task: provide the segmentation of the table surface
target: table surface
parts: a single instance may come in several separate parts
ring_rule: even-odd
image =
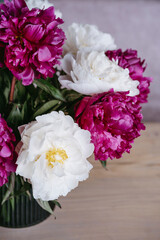
[[[95,168],[91,172],[90,177],[87,181],[80,183],[79,187],[70,193],[67,197],[59,199],[63,209],[56,209],[55,213],[56,221],[53,215],[38,225],[33,227],[22,229],[10,229],[0,228],[0,240],[26,240],[30,239],[39,240],[124,240],[160,240],[160,123],[148,123],[146,131],[143,132],[141,137],[136,140],[130,155],[126,153],[122,159],[108,161],[108,171],[104,170],[98,162],[91,160]]]

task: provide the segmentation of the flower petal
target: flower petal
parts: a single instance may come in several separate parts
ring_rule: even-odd
[[[11,151],[9,147],[5,144],[2,148],[0,152],[0,156],[4,158],[10,157],[11,155]]]
[[[38,43],[41,38],[42,38],[44,34],[44,30],[42,26],[43,25],[36,25],[28,24],[24,29],[24,38],[25,38],[30,41],[33,42]]]
[[[52,56],[50,50],[49,51],[48,47],[44,46],[40,48],[39,47],[38,54],[38,60],[43,62],[48,61],[50,60]]]

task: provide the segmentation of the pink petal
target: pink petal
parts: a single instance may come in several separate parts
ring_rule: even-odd
[[[24,0],[13,0],[14,2],[15,7],[17,10],[23,8],[27,7],[27,6]]]
[[[15,72],[14,74],[16,78],[17,77],[18,80],[22,80],[22,84],[25,86],[31,84],[34,80],[34,72],[32,68],[31,67],[27,67],[23,72],[19,73]]]
[[[50,51],[49,51],[48,47],[44,46],[40,48],[38,52],[38,60],[43,62],[48,61],[50,60],[52,56]]]
[[[37,42],[42,38],[44,34],[44,30],[42,26],[40,25],[36,25],[28,24],[24,29],[24,38],[25,38],[30,41],[33,42]]]
[[[1,157],[5,157],[4,158],[12,156],[11,155],[11,151],[9,147],[5,144],[2,148],[0,152]]]

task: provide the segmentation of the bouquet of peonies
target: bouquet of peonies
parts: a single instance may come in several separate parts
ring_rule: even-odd
[[[37,1],[11,0],[6,0],[0,6],[0,186],[6,185],[6,193],[2,202],[13,198],[18,194],[26,194],[31,186],[33,192],[33,196],[42,207],[48,210],[49,206],[46,201],[56,201],[59,196],[65,196],[73,189],[77,187],[79,182],[87,179],[92,166],[87,159],[94,153],[95,159],[100,161],[105,168],[107,159],[120,158],[125,151],[129,153],[135,138],[140,137],[140,131],[145,129],[142,120],[141,105],[147,101],[151,79],[143,75],[145,68],[144,62],[138,56],[136,50],[128,49],[124,51],[117,49],[113,39],[110,34],[100,32],[96,26],[90,25],[85,25],[74,23],[64,32],[61,26],[63,22],[60,12],[55,10],[48,2],[40,1],[35,5]],[[15,180],[20,182],[19,189],[15,191],[14,186]]]

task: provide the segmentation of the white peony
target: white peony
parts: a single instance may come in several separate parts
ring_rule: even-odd
[[[116,47],[114,40],[110,34],[99,31],[97,27],[96,26],[87,24],[85,25],[74,23],[73,24],[69,26],[66,32],[65,32],[67,40],[66,41],[63,48],[64,50],[64,55],[68,53],[73,53],[71,54],[76,55],[77,52],[82,49],[90,50],[105,51],[110,50],[114,50]]]
[[[30,10],[33,8],[37,8],[41,9],[45,8],[46,9],[52,6],[54,6],[53,3],[52,3],[47,0],[26,0],[27,5]],[[62,14],[59,10],[55,10],[55,14],[57,18],[60,17],[58,18],[62,18]]]
[[[37,117],[35,122],[32,122],[26,126],[21,135],[22,146],[20,150],[17,162],[17,168],[16,173],[31,181],[33,189],[33,195],[35,199],[42,199],[43,201],[47,201],[56,199],[60,196],[66,196],[70,191],[78,186],[78,182],[87,179],[92,166],[86,159],[93,153],[94,147],[92,143],[90,143],[90,135],[89,131],[81,129],[73,120],[70,116],[65,116],[63,112],[51,112],[51,113]]]
[[[115,92],[120,91],[130,91],[128,96],[134,96],[139,94],[137,87],[139,85],[139,81],[132,80],[129,75],[129,70],[121,68],[115,60],[111,61],[103,52],[91,51],[93,52],[79,51],[75,59],[71,54],[66,54],[62,61],[62,70],[68,75],[63,75],[59,77],[59,81],[63,88],[72,89],[82,94],[89,95],[110,91],[113,88]]]

